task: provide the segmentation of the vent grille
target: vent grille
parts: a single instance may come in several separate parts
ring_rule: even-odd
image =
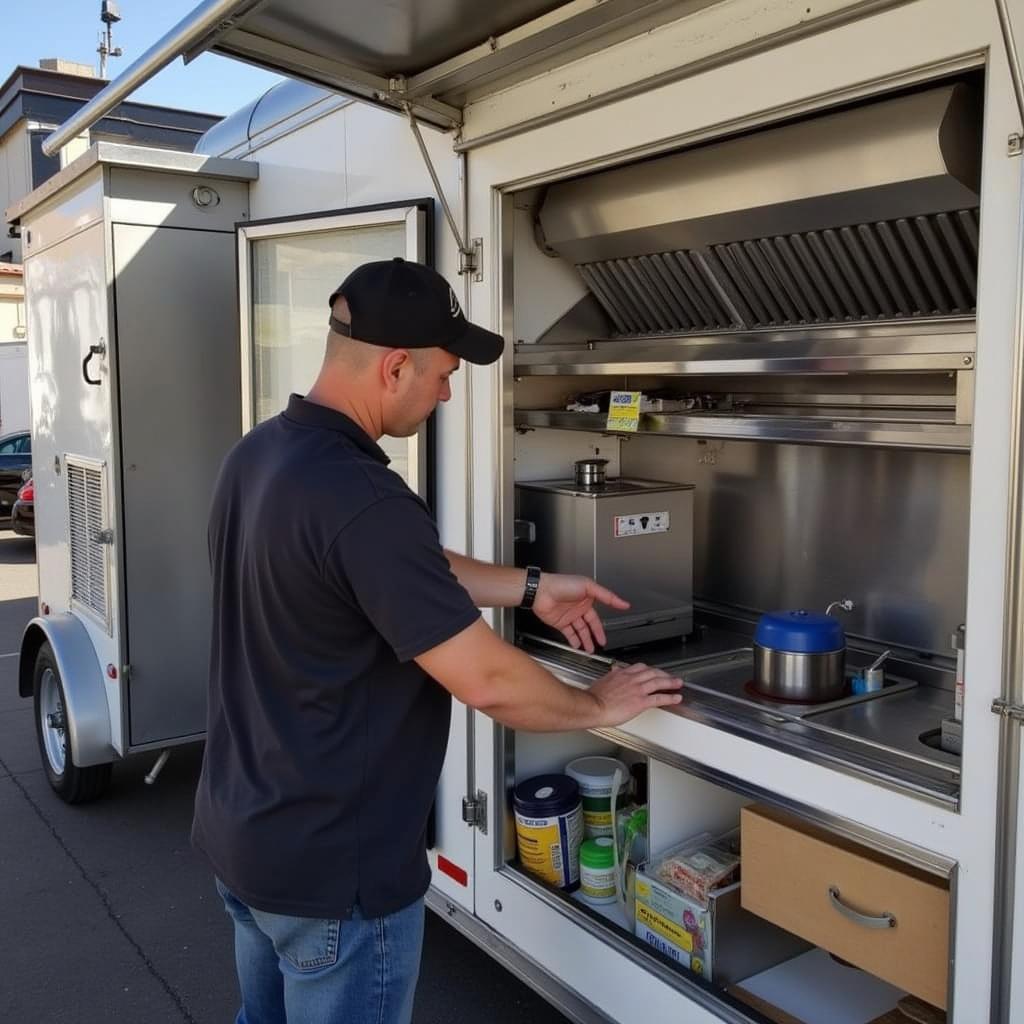
[[[69,456],[66,460],[68,495],[70,560],[71,564],[71,596],[73,602],[92,613],[109,631],[108,570],[108,555],[103,536],[106,526],[105,503],[105,466],[76,460]]]
[[[611,318],[619,335],[638,336],[825,324],[972,315],[976,309],[979,209],[973,209],[708,246],[702,248],[599,261],[577,265],[582,277]]]

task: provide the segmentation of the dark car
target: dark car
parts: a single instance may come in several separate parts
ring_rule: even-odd
[[[18,492],[31,470],[31,435],[27,430],[0,436],[0,519],[5,519],[9,517]]]
[[[34,487],[31,477],[19,490],[11,511],[11,523],[14,533],[25,536],[34,538]]]

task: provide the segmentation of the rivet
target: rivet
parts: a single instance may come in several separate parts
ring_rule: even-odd
[[[498,912],[501,912],[503,908],[500,900],[495,900],[494,903],[495,910]]]

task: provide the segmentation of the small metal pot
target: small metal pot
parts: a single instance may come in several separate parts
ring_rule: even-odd
[[[754,644],[755,689],[761,694],[782,700],[814,703],[837,699],[844,695],[846,685],[845,674],[845,648],[830,652],[796,653],[777,650]]]
[[[605,483],[606,475],[606,466],[610,460],[602,458],[589,458],[578,460],[574,463],[575,477],[575,484],[580,487],[599,487]]]
[[[844,695],[846,689],[845,668],[845,633],[840,622],[828,614],[822,615],[799,610],[767,613],[759,621],[754,639],[754,687],[762,695],[779,700],[812,703],[834,700]]]

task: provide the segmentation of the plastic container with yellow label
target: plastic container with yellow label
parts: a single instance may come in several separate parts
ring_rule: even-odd
[[[534,777],[519,784],[514,791],[514,806],[518,850],[521,864],[525,870],[549,884],[568,891],[575,891],[580,885],[580,848],[583,837],[583,813],[579,788],[574,780],[564,775],[552,774]]]

